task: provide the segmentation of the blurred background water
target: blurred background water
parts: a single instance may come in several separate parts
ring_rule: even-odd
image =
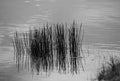
[[[52,80],[58,81],[60,80],[65,81],[71,79],[71,81],[83,81],[87,80],[87,75],[89,75],[93,70],[95,71],[93,66],[95,66],[89,63],[91,66],[89,66],[90,70],[85,73],[83,72],[82,71],[80,75],[74,76],[72,77],[74,78],[70,78],[71,74],[66,76],[62,75],[61,76],[56,74],[56,78],[52,76],[54,76],[54,73],[51,77],[53,78],[48,78],[44,79],[39,77],[39,79],[36,78],[30,77],[32,76],[28,73],[24,71],[18,74],[13,57],[13,51],[12,44],[11,42],[13,33],[15,30],[20,31],[24,31],[28,30],[29,27],[41,25],[46,23],[46,22],[50,23],[65,22],[70,23],[74,20],[75,20],[80,24],[82,23],[85,32],[84,33],[84,40],[83,42],[85,50],[86,48],[92,50],[91,56],[89,59],[93,62],[95,62],[91,60],[97,59],[98,56],[94,55],[102,52],[102,54],[119,54],[120,44],[120,0],[0,0],[0,81],[30,81],[28,80],[39,81],[37,80],[45,81],[49,80],[54,81]],[[104,52],[103,50],[107,50],[109,52]],[[87,59],[86,63],[89,62]],[[113,52],[110,51],[112,50]],[[82,78],[79,77],[81,76]]]

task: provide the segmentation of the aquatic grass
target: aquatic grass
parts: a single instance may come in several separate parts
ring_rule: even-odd
[[[56,56],[56,67],[57,67],[59,72],[63,71],[64,73],[66,70],[66,58],[67,50],[66,39],[65,35],[66,37],[65,32],[64,25],[62,24],[57,24],[55,28],[55,42],[56,48],[55,46],[56,50],[56,53],[57,51]]]
[[[20,67],[25,68],[23,67],[28,68],[28,72],[30,69],[32,73],[36,71],[38,75],[41,72],[49,73],[50,72],[56,70],[60,73],[65,73],[69,71],[70,69],[72,74],[76,73],[76,74],[78,73],[80,64],[82,65],[82,43],[83,39],[82,26],[78,27],[77,28],[77,23],[76,25],[74,21],[73,24],[72,23],[71,27],[67,27],[67,25],[63,24],[55,24],[51,25],[47,24],[45,26],[38,28],[29,29],[29,31],[21,33],[17,32],[14,33],[13,43],[14,51],[16,59],[16,63],[19,70]],[[22,63],[22,67],[21,65]],[[83,66],[82,67],[83,69]]]
[[[120,60],[115,57],[111,56],[110,57],[110,62],[107,63],[107,65],[103,64],[101,69],[98,73],[97,78],[98,81],[103,81],[101,80],[108,81],[119,81],[120,80],[119,76],[120,78]]]
[[[77,23],[73,22],[73,23],[70,28],[69,31],[69,38],[68,36],[69,40],[69,46],[70,60],[71,71],[74,75],[75,72],[77,75],[78,70],[80,65],[78,65],[82,62],[78,62],[82,60],[81,59],[80,51],[82,51],[82,47],[81,49],[82,45],[82,40],[84,39],[81,39],[82,35],[81,34],[81,25],[79,30],[78,26],[77,28]]]
[[[31,59],[32,61],[30,62],[34,63],[31,65],[35,65],[31,67],[36,67],[37,72],[39,73],[39,69],[44,70],[42,71],[48,72],[49,69],[50,71],[53,67],[53,60],[52,45],[52,37],[51,39],[52,36],[51,29],[47,28],[44,27],[40,32],[40,30],[36,30],[35,28],[34,32],[33,37],[31,44],[30,48],[31,46]]]
[[[14,52],[17,66],[18,68],[18,70],[19,72],[19,68],[21,64],[23,67],[24,57],[25,55],[24,44],[20,34],[17,32],[15,32],[14,35],[13,44],[14,48]]]

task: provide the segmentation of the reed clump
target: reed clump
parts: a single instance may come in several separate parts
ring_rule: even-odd
[[[46,72],[46,73],[56,70],[60,73],[65,73],[70,71],[72,74],[76,73],[77,75],[80,64],[82,65],[82,61],[81,63],[82,57],[81,59],[82,55],[81,53],[82,47],[83,34],[82,31],[82,26],[78,26],[77,23],[73,22],[73,24],[69,27],[66,25],[62,23],[63,24],[58,24],[50,25],[46,24],[45,26],[38,28],[31,29],[27,32],[25,32],[21,33],[17,32],[14,33],[13,43],[14,51],[16,59],[16,64],[19,70],[20,67],[25,68],[31,69],[32,72],[36,71],[38,75],[40,71],[41,72]]]
[[[97,78],[98,81],[120,81],[120,77],[119,79],[120,75],[120,60],[115,57],[111,56],[110,58],[110,62],[107,63],[107,65],[103,64],[101,69],[98,73]]]

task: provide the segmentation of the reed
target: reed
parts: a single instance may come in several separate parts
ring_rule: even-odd
[[[18,67],[18,71],[19,71],[19,67],[22,65],[23,67],[24,57],[25,55],[24,44],[20,34],[17,32],[15,32],[14,35],[13,43],[14,49],[14,53],[16,61],[17,67]]]
[[[61,71],[65,72],[66,70],[66,58],[67,50],[66,39],[65,35],[66,37],[65,32],[64,25],[62,24],[57,24],[55,28],[55,42],[56,48],[55,46],[56,50],[56,68],[57,66],[59,73]]]
[[[34,66],[39,74],[39,71],[40,69],[44,71],[45,72],[49,72],[47,71],[52,70],[53,66],[53,55],[52,50],[53,52],[52,47],[52,32],[51,28],[46,28],[44,27],[41,31],[36,29],[34,31],[32,40],[31,44],[30,48],[31,46],[31,57],[30,55],[31,59],[32,64],[33,62],[32,66],[33,68]]]
[[[110,62],[107,63],[107,66],[104,65],[106,64],[103,64],[101,69],[98,73],[97,78],[98,81],[104,81],[102,80],[107,81],[119,81],[120,80],[119,76],[120,78],[120,60],[112,56],[110,56]]]
[[[72,23],[71,27],[67,27],[67,25],[63,24],[58,24],[50,25],[46,24],[46,25],[40,28],[34,28],[33,30],[31,29],[27,32],[22,32],[24,33],[15,32],[14,34],[13,43],[14,51],[16,59],[16,63],[19,70],[20,67],[25,68],[31,69],[32,72],[37,72],[38,75],[40,71],[41,72],[46,72],[46,73],[56,70],[60,73],[66,73],[69,69],[72,74],[76,73],[77,75],[80,64],[82,65],[82,54],[81,56],[82,46],[83,34],[81,33],[82,31],[82,26],[78,27],[77,28],[77,23],[76,25],[74,21],[73,24]],[[68,59],[69,57],[69,61]]]
[[[70,28],[69,31],[69,36],[68,34],[69,42],[69,47],[70,59],[71,73],[74,73],[72,74],[76,73],[77,74],[80,64],[80,62],[79,61],[81,60],[80,56],[81,58],[80,52],[82,49],[81,50],[82,45],[81,41],[82,43],[82,39],[80,38],[82,38],[81,27],[81,25],[79,29],[77,26],[77,23],[73,22],[73,23]]]

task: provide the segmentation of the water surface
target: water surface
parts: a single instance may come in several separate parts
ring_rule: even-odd
[[[54,81],[52,80],[58,81],[60,80],[65,81],[70,79],[72,81],[84,81],[89,80],[87,79],[93,76],[88,76],[92,73],[90,72],[95,72],[97,71],[91,66],[96,66],[96,70],[97,69],[98,63],[93,63],[98,58],[97,54],[119,54],[120,44],[120,0],[0,0],[0,80],[3,81],[32,81],[47,81],[49,80]],[[20,73],[18,73],[15,64],[13,57],[13,50],[11,41],[13,33],[15,30],[20,31],[26,31],[29,27],[30,26],[36,25],[40,25],[47,22],[51,23],[64,22],[70,23],[74,20],[76,20],[80,25],[82,22],[85,33],[84,34],[84,40],[83,42],[85,49],[91,49],[89,58],[86,59],[87,67],[86,73],[82,72],[80,73],[82,74],[78,75],[72,77],[72,75],[60,75],[55,73],[48,78],[43,78],[36,76],[37,77],[32,77],[29,72],[23,71]],[[95,64],[96,65],[91,65],[91,64]]]

